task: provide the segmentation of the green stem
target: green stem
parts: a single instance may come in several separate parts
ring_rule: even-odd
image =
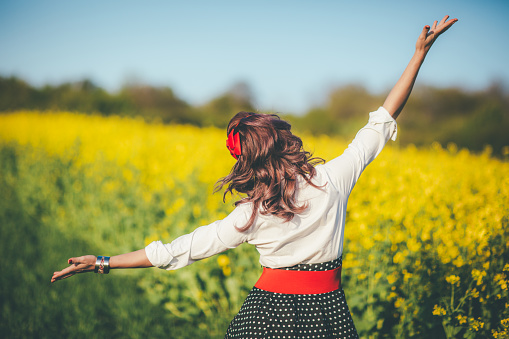
[[[454,309],[454,284],[452,284],[451,297],[451,313]]]
[[[448,323],[445,318],[443,318],[442,323],[444,330],[447,339],[452,338],[451,330],[449,326],[448,327]]]

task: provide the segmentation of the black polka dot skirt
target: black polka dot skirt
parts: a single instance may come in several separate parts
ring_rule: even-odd
[[[229,325],[225,338],[359,338],[348,307],[343,289],[341,288],[331,292],[316,294],[287,294],[270,292],[254,287],[248,295],[239,312]],[[341,257],[333,261],[317,264],[303,264],[283,269],[288,270],[323,271],[334,269],[341,266]]]

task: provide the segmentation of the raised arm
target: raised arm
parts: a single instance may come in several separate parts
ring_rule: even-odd
[[[60,271],[54,273],[51,279],[52,283],[58,280],[64,279],[79,273],[93,272],[95,268],[97,257],[93,255],[86,255],[79,257],[73,257],[68,260],[69,266]],[[153,266],[149,260],[144,249],[140,249],[140,250],[111,257],[109,263],[110,269],[123,268],[144,268]]]
[[[431,27],[427,25],[424,27],[416,43],[416,50],[407,67],[398,81],[392,89],[384,102],[383,106],[396,120],[406,103],[414,85],[418,72],[429,50],[437,37],[449,29],[459,19],[454,19],[448,20],[449,16],[445,16],[439,23],[436,20]]]

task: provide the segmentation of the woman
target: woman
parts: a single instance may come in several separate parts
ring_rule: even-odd
[[[233,319],[226,333],[226,338],[296,337],[328,338],[358,337],[341,286],[341,260],[347,199],[357,180],[365,168],[380,152],[389,139],[395,140],[397,129],[395,121],[409,97],[419,70],[430,48],[438,36],[452,26],[458,20],[445,17],[439,22],[424,27],[418,39],[415,52],[409,64],[381,107],[370,115],[368,124],[360,130],[353,141],[342,155],[324,164],[314,166],[320,159],[310,158],[310,154],[302,150],[302,141],[290,132],[290,125],[273,115],[240,112],[231,119],[227,131],[227,147],[237,162],[229,175],[219,181],[218,189],[227,185],[225,193],[235,191],[245,194],[245,198],[237,202],[234,211],[224,219],[202,227],[167,244],[157,241],[138,251],[111,257],[98,257],[91,255],[70,258],[68,267],[53,274],[52,282],[80,273],[91,272],[105,273],[114,268],[129,268],[156,267],[173,270],[247,242],[255,245],[260,254],[260,263],[265,267],[262,275],[248,296],[237,316]]]

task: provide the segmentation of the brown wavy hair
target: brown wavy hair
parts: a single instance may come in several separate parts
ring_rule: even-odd
[[[259,210],[262,215],[271,214],[281,218],[286,222],[292,220],[295,214],[302,212],[307,208],[307,203],[300,206],[296,204],[297,177],[301,176],[309,184],[319,189],[311,180],[316,174],[315,165],[325,161],[320,158],[312,157],[312,154],[304,150],[302,140],[291,132],[291,125],[274,114],[260,114],[242,111],[236,114],[229,122],[227,130],[227,135],[233,130],[240,135],[241,149],[241,154],[229,174],[216,182],[215,192],[221,190],[223,186],[228,185],[223,196],[224,202],[228,192],[232,195],[234,190],[248,196],[235,202],[235,206],[244,203],[253,202],[253,212],[246,225],[237,229],[244,231],[251,227]]]

